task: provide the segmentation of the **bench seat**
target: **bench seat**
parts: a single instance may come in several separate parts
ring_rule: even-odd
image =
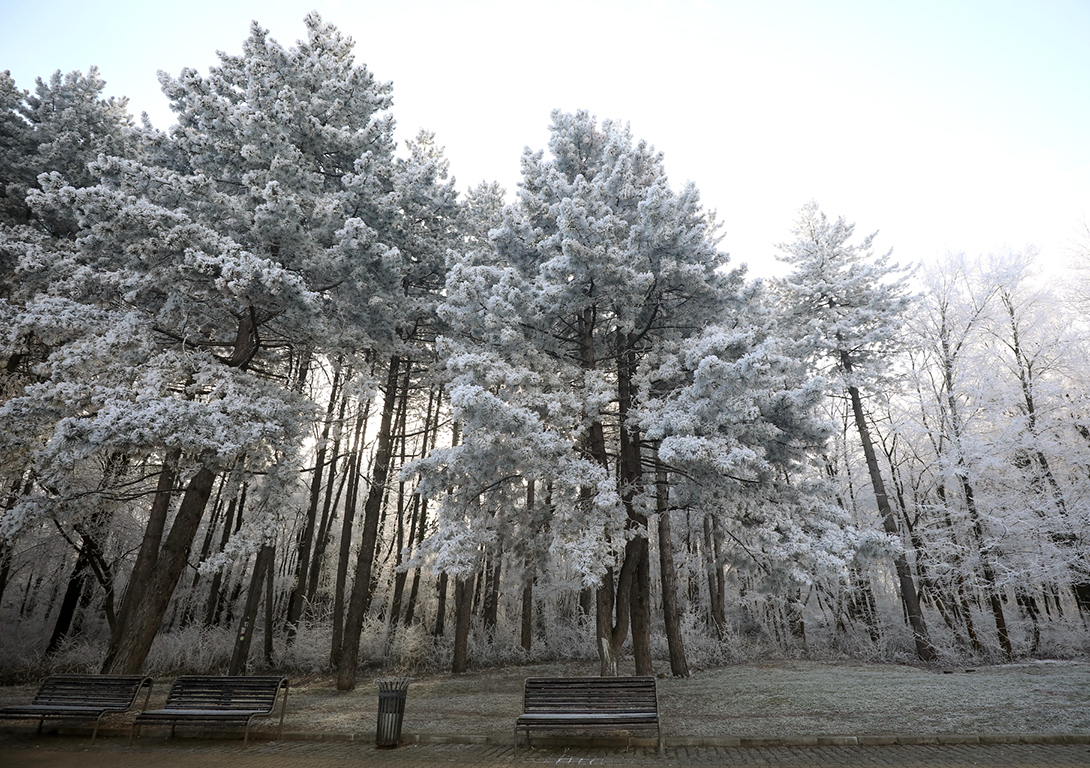
[[[585,712],[581,713],[552,713],[524,714],[519,717],[519,723],[530,723],[563,724],[567,722],[586,722],[598,724],[625,723],[647,723],[655,725],[659,722],[658,713],[606,713]]]
[[[169,720],[181,718],[190,719],[198,719],[203,718],[220,720],[237,719],[243,720],[256,716],[270,714],[265,710],[236,710],[226,711],[218,709],[176,708],[165,708],[156,710],[146,710],[140,714],[141,722],[149,722],[158,719]]]

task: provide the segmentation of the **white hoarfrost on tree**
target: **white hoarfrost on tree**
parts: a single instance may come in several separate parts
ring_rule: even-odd
[[[663,511],[657,495],[658,471],[693,473],[686,494],[715,505],[715,514],[732,515],[723,487],[767,489],[802,460],[804,448],[822,440],[822,429],[809,421],[817,390],[754,329],[747,305],[756,299],[716,247],[715,226],[691,184],[677,193],[669,187],[660,156],[617,123],[598,124],[591,115],[554,112],[550,153],[525,153],[518,201],[493,221],[488,244],[481,237],[451,257],[446,300],[439,310],[451,329],[439,346],[451,377],[450,398],[464,435],[462,445],[436,452],[415,469],[422,474],[421,489],[439,501],[439,530],[430,540],[439,566],[457,574],[472,574],[481,552],[501,541],[503,548],[535,547],[530,559],[548,557],[574,570],[595,593],[598,648],[602,674],[617,674],[620,649],[631,629],[637,671],[650,672],[649,523]],[[729,366],[750,369],[742,379],[715,387],[709,380],[738,373]],[[660,441],[666,458],[659,464],[654,448]],[[538,506],[526,509],[529,487]]]
[[[38,517],[72,515],[97,480],[89,467],[117,454],[142,465],[156,487],[144,537],[118,616],[104,670],[134,672],[140,668],[174,588],[218,473],[242,470],[258,486],[289,482],[269,491],[283,504],[298,476],[282,470],[296,461],[314,409],[299,393],[314,356],[390,350],[404,303],[399,251],[379,234],[397,217],[387,200],[394,192],[389,86],[352,61],[352,41],[313,14],[306,18],[308,39],[286,50],[255,24],[240,56],[223,55],[205,78],[192,70],[160,78],[178,121],[169,138],[148,132],[144,155],[102,156],[89,168],[98,185],[75,186],[56,172],[27,197],[38,220],[62,217],[78,224],[71,237],[24,238],[14,245],[21,293],[7,307],[13,318],[4,341],[7,355],[20,354],[31,344],[44,345],[48,353],[34,371],[37,381],[2,407],[3,418],[20,426],[3,437],[5,454],[21,456],[36,488],[3,518],[8,533]]]
[[[983,655],[990,650],[967,596],[979,591],[984,595],[995,625],[996,640],[1004,657],[1015,655],[1016,638],[1005,597],[1012,592],[1031,628],[1027,645],[1034,653],[1040,642],[1039,621],[1042,611],[1058,601],[1060,585],[1069,586],[1082,611],[1086,601],[1085,524],[1071,505],[1085,494],[1085,438],[1078,429],[1081,398],[1077,358],[1083,343],[1055,311],[1056,298],[1034,285],[1026,254],[972,261],[961,255],[948,257],[924,273],[925,294],[918,304],[911,328],[919,343],[913,357],[913,375],[918,395],[912,408],[906,408],[900,430],[907,449],[930,459],[917,469],[914,537],[926,545],[918,554],[926,592],[960,643]]]
[[[718,225],[692,185],[671,187],[662,156],[622,124],[555,111],[547,149],[525,152],[516,195],[486,182],[459,195],[437,139],[425,130],[395,148],[391,88],[355,61],[352,41],[311,13],[303,41],[283,47],[255,23],[240,50],[207,69],[159,76],[178,123],[166,133],[131,118],[124,99],[105,99],[98,69],[47,76],[28,91],[0,72],[0,621],[9,672],[37,665],[159,674],[230,658],[230,674],[245,673],[251,637],[263,635],[266,666],[335,670],[338,689],[352,689],[363,664],[447,664],[458,673],[474,662],[598,655],[601,674],[653,673],[652,650],[668,655],[671,674],[769,651],[819,648],[898,660],[1083,653],[1089,604],[1090,399],[1079,297],[1055,297],[1032,272],[1032,250],[976,261],[953,257],[918,276],[926,295],[913,302],[907,274],[849,224],[807,204],[782,255],[792,272],[781,281],[751,281],[719,250]],[[168,658],[181,637],[203,660]]]
[[[886,534],[897,536],[900,531],[876,454],[871,423],[864,408],[863,394],[888,396],[895,354],[903,343],[899,333],[910,299],[906,289],[904,271],[891,260],[891,253],[876,255],[873,251],[874,233],[853,244],[854,226],[841,218],[831,222],[813,201],[802,208],[794,228],[795,240],[781,245],[781,259],[791,267],[791,273],[777,283],[783,307],[783,334],[794,339],[797,353],[830,377],[831,386],[849,394],[855,426],[863,449],[879,516]],[[937,655],[929,637],[919,601],[915,580],[903,550],[894,557],[901,597],[913,634],[917,656],[929,662]]]

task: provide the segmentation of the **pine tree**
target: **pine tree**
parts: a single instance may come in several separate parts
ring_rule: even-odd
[[[251,487],[254,510],[239,546],[260,547],[299,477],[293,471],[313,408],[299,392],[315,354],[354,356],[374,349],[391,350],[405,305],[398,250],[381,238],[398,216],[388,203],[394,189],[389,88],[352,60],[352,41],[313,14],[306,18],[308,39],[286,50],[255,24],[238,57],[224,54],[205,79],[192,69],[161,80],[179,121],[171,137],[149,136],[141,156],[104,156],[89,166],[97,185],[75,188],[57,173],[27,197],[36,217],[79,222],[73,238],[42,243],[23,238],[18,250],[26,298],[17,311],[11,340],[46,339],[50,342],[49,376],[3,409],[21,425],[10,446],[35,457],[35,473],[50,491],[27,501],[4,521],[20,525],[44,513],[54,514],[84,490],[74,465],[117,450],[159,468],[148,524],[120,610],[104,670],[137,671],[162,620],[218,473],[242,472],[258,479]]]
[[[831,223],[813,201],[802,208],[794,228],[795,240],[780,246],[782,260],[792,267],[791,273],[777,283],[784,307],[785,333],[794,336],[800,353],[810,359],[814,366],[835,376],[836,386],[848,394],[883,528],[892,537],[900,533],[879,464],[861,390],[868,390],[881,396],[888,383],[885,377],[891,369],[892,357],[899,345],[897,329],[910,300],[906,289],[904,272],[891,259],[891,253],[876,256],[873,252],[874,233],[856,244],[850,243],[855,228],[841,217]],[[917,655],[926,662],[935,656],[920,606],[915,583],[906,555],[902,552],[894,557],[901,597],[913,633]]]
[[[554,112],[549,160],[541,152],[525,154],[518,203],[507,208],[489,240],[452,257],[441,315],[452,329],[439,345],[451,376],[451,402],[464,430],[464,444],[435,454],[423,466],[423,487],[440,502],[438,532],[431,541],[440,566],[460,575],[475,570],[479,550],[503,530],[515,540],[534,541],[539,552],[561,553],[597,596],[597,635],[602,674],[618,674],[620,647],[631,627],[638,671],[650,672],[649,516],[655,511],[655,484],[644,475],[649,454],[640,423],[639,370],[661,345],[696,334],[715,315],[742,277],[720,272],[726,257],[715,248],[714,228],[691,184],[679,193],[670,190],[659,154],[643,142],[634,143],[627,128],[607,121],[600,126],[591,115]],[[528,484],[551,489],[547,508],[526,508]]]

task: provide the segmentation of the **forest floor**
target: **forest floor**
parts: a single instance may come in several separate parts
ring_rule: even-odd
[[[664,736],[698,738],[869,735],[1017,734],[1022,733],[1090,733],[1090,661],[1033,661],[993,666],[937,668],[868,663],[782,660],[742,664],[694,672],[689,679],[660,678],[659,693]],[[596,664],[589,662],[568,662],[470,671],[463,675],[435,674],[417,676],[409,686],[403,734],[475,736],[508,739],[521,708],[522,682],[527,676],[572,676],[596,674]],[[361,678],[354,692],[338,693],[333,677],[292,678],[285,731],[354,734],[374,733],[377,714],[377,689],[372,678]],[[37,686],[0,686],[0,706],[30,701]],[[159,681],[153,690],[151,707],[165,700],[167,681]]]

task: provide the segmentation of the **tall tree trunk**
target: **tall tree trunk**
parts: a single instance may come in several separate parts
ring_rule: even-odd
[[[634,537],[627,542],[624,550],[621,568],[614,585],[613,568],[608,568],[602,584],[596,591],[596,623],[601,676],[618,676],[620,668],[620,652],[629,630],[633,587],[640,558],[641,538]]]
[[[104,673],[109,667],[121,641],[121,634],[127,630],[131,623],[131,615],[142,601],[143,594],[154,572],[166,523],[177,474],[177,466],[181,456],[180,450],[175,449],[166,454],[160,471],[149,517],[135,563],[118,612],[116,625],[112,633],[103,669]]]
[[[315,533],[330,431],[332,427],[333,415],[337,400],[341,369],[339,363],[335,370],[324,424],[316,457],[314,474],[311,479],[311,484],[308,508],[305,522],[297,542],[297,557],[292,589],[290,594],[287,619],[287,638],[289,645],[293,642],[299,621],[302,615],[306,584],[307,571],[310,564],[310,553]]]
[[[14,546],[14,540],[9,540],[0,536],[0,600],[1,602],[9,582],[11,564]],[[32,480],[26,479],[24,485],[24,477],[20,478],[14,481],[4,502],[3,512],[7,513],[18,501],[21,495],[28,494],[32,488]]]
[[[405,616],[404,620],[406,625],[411,625],[414,621],[418,598],[421,575],[421,568],[418,567],[413,569],[413,577],[406,605]],[[416,545],[418,547],[423,538],[427,517],[427,499],[421,499],[420,504],[420,512]]]
[[[344,625],[344,608],[348,566],[350,558],[352,535],[358,495],[359,482],[362,474],[362,458],[364,450],[365,430],[369,414],[369,402],[357,419],[354,442],[348,469],[348,488],[343,513],[342,526],[334,591],[334,600],[332,622],[332,638],[330,654],[330,666],[335,669],[339,667],[342,648]]]
[[[74,529],[82,537],[77,547],[77,559],[69,579],[45,654],[50,657],[58,650],[62,641],[71,633],[79,630],[77,620],[79,609],[85,609],[90,602],[94,580],[103,588],[103,612],[112,633],[116,625],[116,617],[113,604],[114,593],[113,574],[92,532],[106,529],[109,512],[101,508],[92,513],[91,520],[75,524]],[[76,543],[62,532],[72,545]]]
[[[630,619],[636,675],[653,675],[650,645],[651,610],[649,548],[646,531],[648,524],[646,516],[637,510],[634,499],[643,489],[641,438],[639,429],[629,424],[629,415],[634,403],[631,379],[635,372],[636,360],[634,341],[630,335],[625,338],[623,347],[617,354],[617,387],[618,407],[621,499],[626,512],[629,529],[635,531],[635,563],[630,598],[632,602]]]
[[[401,360],[396,354],[390,358],[389,368],[371,482],[364,510],[364,521],[353,586],[346,617],[338,668],[337,686],[339,690],[352,690],[355,686],[358,661],[360,636],[369,606],[372,592],[372,570],[375,554],[381,505],[386,488],[391,461],[391,434],[397,394],[398,377]]]
[[[453,653],[452,674],[460,674],[466,672],[468,667],[468,640],[472,615],[472,607],[475,576],[471,574],[464,578],[455,578],[455,639]]]
[[[389,620],[390,626],[397,626],[400,622],[402,605],[408,573],[402,568],[406,544],[414,540],[419,510],[419,496],[414,495],[410,507],[410,524],[407,538],[405,531],[403,513],[399,510],[395,539],[396,554],[393,578],[393,588]],[[399,508],[402,504],[404,483],[399,483]]]
[[[433,635],[436,637],[443,637],[445,633],[445,621],[447,610],[448,576],[446,572],[442,572],[437,579],[437,609],[435,626]]]
[[[448,581],[448,574],[444,571],[439,574],[437,581],[437,609],[434,636],[442,638],[445,634],[445,624],[447,611]],[[451,441],[452,447],[459,446],[461,438],[461,423],[456,419],[452,425],[452,437]]]
[[[707,513],[704,517],[703,524],[703,544],[705,565],[707,576],[711,619],[719,639],[725,639],[726,633],[725,596],[723,566],[719,560],[718,543],[715,536],[713,517],[711,513]]]
[[[2,601],[7,586],[9,582],[13,546],[8,542],[0,539],[0,601]]]
[[[204,621],[204,626],[209,627],[214,626],[221,601],[221,591],[225,567],[220,567],[213,576],[208,597]],[[229,502],[224,520],[222,533],[217,553],[223,552],[231,535],[236,509],[240,496],[232,496]]]
[[[413,577],[405,612],[405,624],[409,625],[413,623],[418,599],[422,568],[413,568]],[[415,547],[419,547],[425,535],[425,528],[427,521],[427,508],[428,504],[426,499],[420,498],[420,512],[415,543]]]
[[[375,570],[373,581],[377,584],[378,578],[392,554],[394,558],[391,580],[393,585],[388,625],[392,627],[397,625],[399,621],[407,573],[401,569],[406,541],[405,515],[406,497],[406,483],[400,479],[397,485],[397,498],[395,509],[394,535],[391,541],[390,548],[381,568]],[[399,466],[405,466],[408,459],[407,415],[410,396],[409,368],[407,365],[402,388],[393,432],[399,447]],[[410,528],[414,527],[418,509],[419,497],[415,495],[409,505],[412,520]],[[383,507],[384,513],[379,529],[383,528],[388,504],[384,503]],[[409,542],[413,538],[410,533]]]
[[[848,389],[856,426],[862,445],[874,494],[885,532],[893,536],[899,536],[899,529],[885,489],[858,388],[850,385]],[[916,652],[922,661],[933,661],[937,654],[931,642],[922,613],[913,577],[905,554],[901,552],[894,560],[902,601],[913,634]],[[847,352],[841,352],[841,363],[846,373],[850,376],[852,369],[851,361]]]
[[[498,622],[498,607],[500,588],[500,582],[502,562],[502,554],[496,552],[485,569],[485,581],[482,617],[482,624],[490,639],[494,636]]]
[[[650,594],[650,568],[649,543],[646,537],[637,537],[637,559],[631,593],[631,620],[633,651],[636,675],[650,675],[654,674],[650,643],[651,605]]]
[[[667,472],[661,464],[657,464],[656,477],[656,509],[658,517],[659,560],[664,622],[666,631],[671,672],[674,677],[688,677],[690,673],[688,667],[681,627],[680,611],[677,600],[677,574],[673,548],[669,502],[669,488]]]
[[[876,603],[870,582],[855,566],[849,569],[850,586],[850,597],[848,603],[849,616],[853,619],[860,618],[868,629],[868,633],[872,642],[878,644],[881,638],[877,615]]]
[[[70,574],[51,636],[45,651],[45,657],[51,657],[58,651],[63,640],[68,636],[87,577],[86,571],[90,567],[85,547],[80,547],[75,564]]]
[[[528,654],[532,647],[533,625],[533,591],[535,576],[535,565],[532,557],[528,554],[524,560],[523,587],[521,599],[521,630],[520,645]],[[529,480],[527,484],[526,505],[528,516],[532,517],[535,504],[535,480]]]
[[[224,506],[222,495],[229,479],[225,476],[221,478],[212,507],[212,515],[207,525],[197,562],[202,563],[208,558],[215,536],[215,530],[220,521]],[[182,622],[183,626],[188,626],[193,623],[197,606],[197,589],[201,582],[201,574],[199,568],[195,570],[189,590],[189,596]]]
[[[345,480],[348,474],[343,467],[339,478],[336,470],[337,464],[341,457],[340,450],[348,400],[348,396],[341,394],[340,406],[330,462],[322,514],[308,576],[306,599],[308,604],[313,603],[317,592],[321,569],[331,536],[333,523],[336,518],[336,509],[344,488]],[[350,377],[350,371],[345,378]],[[336,492],[333,491],[336,483]],[[345,465],[350,465],[350,460]]]
[[[534,582],[535,578],[533,562],[527,557],[523,579],[523,586],[521,598],[521,612],[520,645],[528,654],[532,649],[533,625]]]
[[[122,609],[123,621],[119,615],[117,641],[112,643],[102,671],[109,674],[135,674],[139,672],[149,651],[185,565],[188,554],[211,493],[216,474],[211,468],[201,467],[189,482],[169,533],[155,560],[153,573],[144,586],[130,583]]]
[[[234,645],[228,672],[232,677],[245,674],[258,609],[266,579],[266,572],[273,568],[274,548],[267,544],[261,547],[256,557],[247,594],[247,599]]]
[[[430,391],[421,444],[421,458],[426,457],[435,446],[440,417],[440,408],[441,392],[434,386]],[[410,545],[418,550],[426,535],[428,504],[427,499],[420,497],[417,493],[414,497],[419,505],[419,515],[415,529],[415,537],[410,535]],[[421,574],[421,567],[412,568],[412,583],[406,605],[404,622],[408,625],[413,623],[417,604]]]
[[[269,555],[269,562],[266,568],[265,597],[264,643],[264,663],[266,668],[272,668],[273,664],[274,644],[274,618],[275,614],[274,585],[275,570],[273,561],[275,557],[275,550]]]
[[[632,584],[639,559],[639,545],[631,538],[624,548],[620,572],[614,584],[613,567],[608,567],[601,583],[595,590],[596,638],[601,676],[615,676],[619,674],[621,648],[628,634],[630,624]],[[579,320],[581,367],[587,371],[596,370],[597,366],[593,335],[595,319],[594,309],[587,306]],[[603,424],[596,418],[588,428],[586,438],[587,450],[591,458],[608,473],[610,469]],[[589,487],[583,494],[585,504],[592,504],[593,492]]]

